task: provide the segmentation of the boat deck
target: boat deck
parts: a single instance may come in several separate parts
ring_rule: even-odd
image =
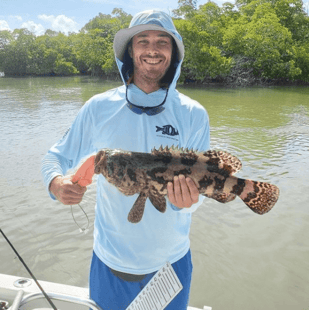
[[[7,301],[10,307],[18,293],[23,296],[22,306],[18,309],[23,310],[31,310],[35,308],[45,308],[50,306],[33,280],[28,278],[22,278],[10,275],[0,274],[0,301]],[[47,293],[53,300],[57,308],[64,310],[82,310],[89,309],[89,305],[85,302],[89,300],[89,292],[88,288],[84,288],[45,281],[39,281],[40,284]],[[188,307],[188,310],[211,310],[211,307],[204,306],[204,308],[202,309],[192,307]]]

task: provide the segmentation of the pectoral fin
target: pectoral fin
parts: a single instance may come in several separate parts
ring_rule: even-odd
[[[154,207],[160,212],[163,213],[166,211],[166,200],[164,196],[162,195],[157,195],[151,194],[153,195],[149,195],[149,198]]]
[[[144,213],[145,205],[146,200],[148,196],[147,193],[143,192],[142,191],[136,200],[128,215],[128,221],[132,223],[139,223],[142,218]]]

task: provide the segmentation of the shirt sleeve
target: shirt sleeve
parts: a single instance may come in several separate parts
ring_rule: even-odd
[[[68,170],[76,167],[83,158],[88,157],[91,153],[95,152],[92,142],[93,130],[93,125],[92,118],[89,111],[89,105],[87,102],[79,112],[72,125],[62,138],[54,145],[50,149],[44,157],[42,161],[41,171],[45,185],[52,199],[57,199],[50,193],[49,188],[50,182],[57,176],[64,176]]]
[[[210,149],[210,133],[209,118],[207,112],[203,107],[192,117],[191,124],[191,134],[186,147],[189,149],[200,151],[206,151]],[[203,203],[205,196],[199,195],[199,201],[191,206],[190,208],[185,208],[181,209],[177,207],[169,202],[169,203],[174,211],[185,213],[191,213],[195,212],[202,203]]]

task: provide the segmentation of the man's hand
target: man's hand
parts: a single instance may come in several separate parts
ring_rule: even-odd
[[[49,188],[52,194],[61,202],[66,205],[74,205],[80,203],[83,197],[83,196],[87,189],[85,186],[83,187],[78,184],[73,184],[71,181],[73,177],[73,175],[69,175],[64,177],[59,176],[55,177],[50,184]]]
[[[174,182],[169,182],[167,186],[168,196],[168,198],[172,204],[179,208],[190,208],[193,204],[198,202],[199,191],[196,185],[192,179],[188,177],[186,179],[184,175],[174,176]]]

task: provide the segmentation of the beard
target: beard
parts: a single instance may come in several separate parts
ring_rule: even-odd
[[[159,85],[161,81],[164,77],[170,67],[170,62],[167,63],[160,66],[154,65],[149,65],[142,63],[145,61],[138,61],[138,63],[133,60],[134,70],[134,75],[135,79],[137,77],[148,83],[154,84],[155,83]],[[159,55],[158,57],[148,57],[149,60],[162,59]],[[164,61],[166,61],[165,58]]]

